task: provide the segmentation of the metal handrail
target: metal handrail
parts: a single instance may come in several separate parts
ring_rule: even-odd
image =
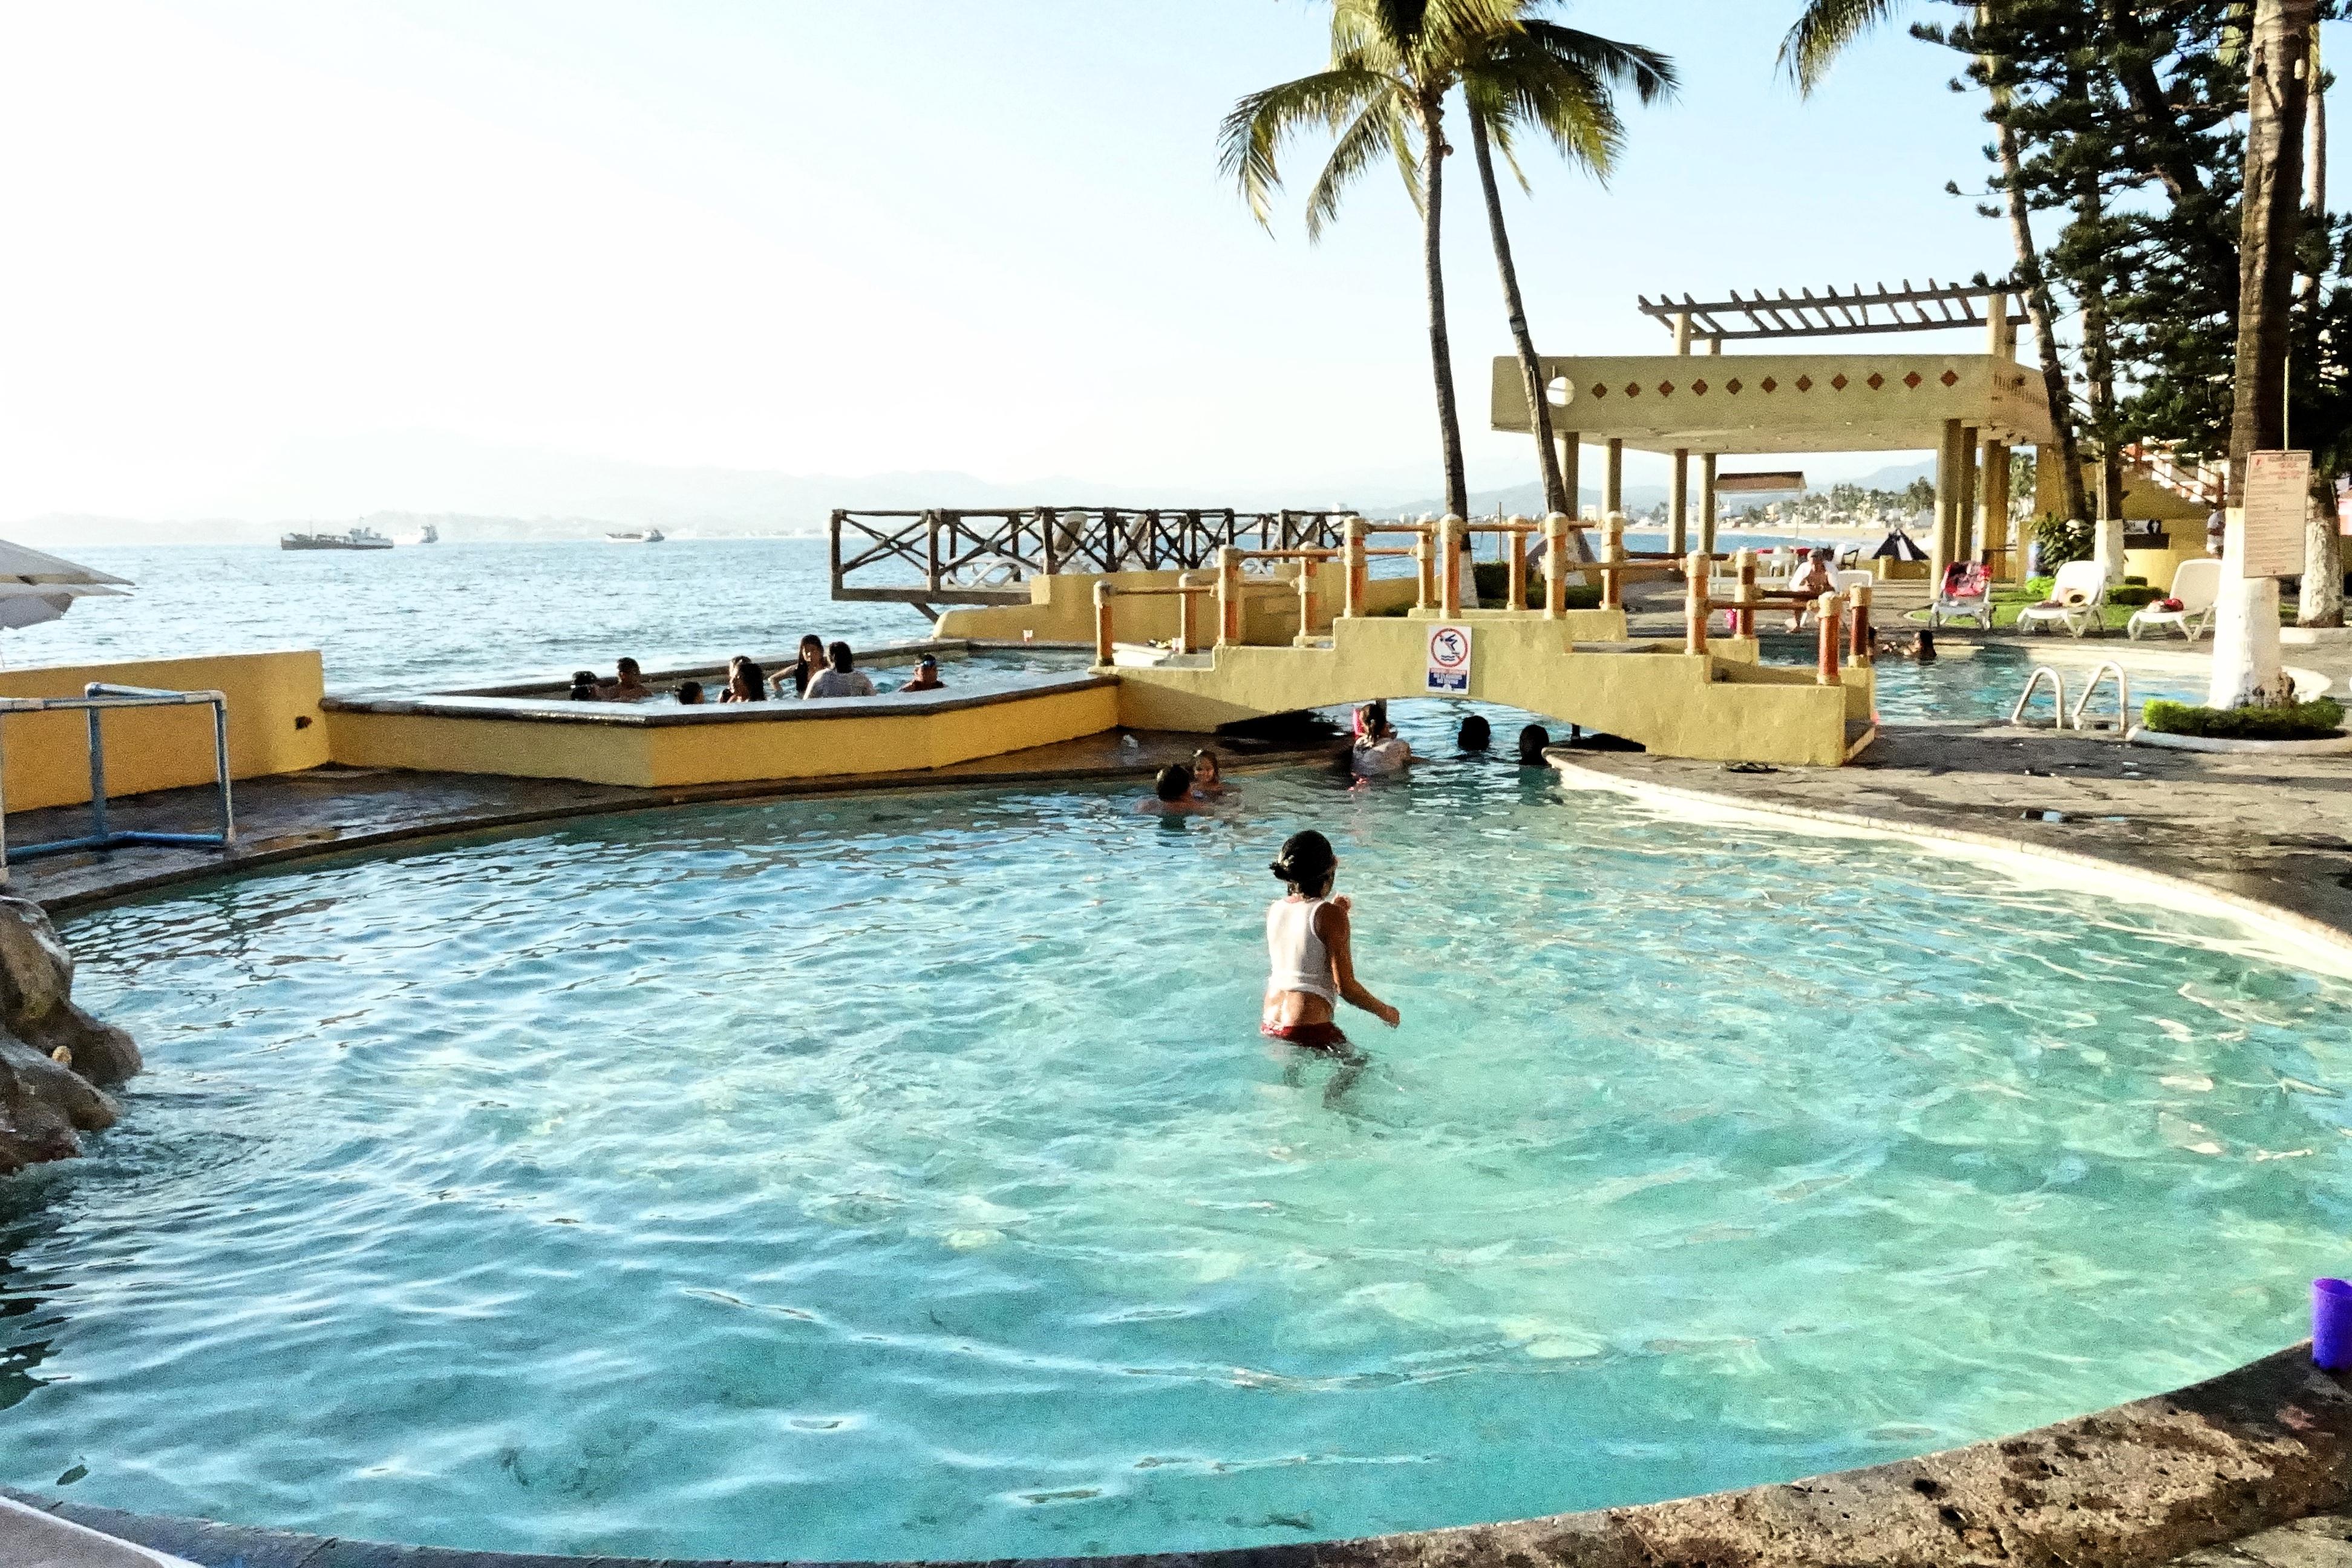
[[[82,850],[103,852],[129,845],[187,846],[228,847],[236,839],[227,737],[226,695],[217,690],[177,691],[92,682],[86,686],[82,698],[0,698],[0,715],[79,710],[87,715],[92,834],[80,837],[24,846],[13,851],[16,860]],[[209,834],[170,833],[143,830],[111,830],[109,825],[102,714],[114,709],[208,706],[213,710],[218,830]],[[11,857],[5,839],[5,801],[0,801],[0,883],[5,883]]]
[[[2031,700],[2045,676],[2052,682],[2055,701],[2055,728],[2062,731],[2068,728],[2063,677],[2058,670],[2049,665],[2040,665],[2032,669],[2010,717],[2011,725],[2020,722]]]
[[[2118,693],[2118,716],[2116,731],[2119,736],[2129,730],[2131,709],[2128,675],[2117,662],[2106,659],[2097,667],[2074,708],[2073,727],[2078,731],[2085,730],[2084,717],[2091,700],[2109,671],[2114,675]]]

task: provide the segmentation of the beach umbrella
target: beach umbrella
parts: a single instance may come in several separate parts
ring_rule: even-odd
[[[1900,561],[1925,561],[1929,559],[1928,553],[1905,531],[1898,528],[1890,531],[1879,547],[1873,552],[1873,558],[1889,558]]]
[[[0,540],[0,585],[43,586],[131,586],[128,580],[26,547]]]
[[[100,584],[33,584],[0,579],[0,628],[19,629],[61,618],[76,599],[89,596],[122,596],[119,588]]]

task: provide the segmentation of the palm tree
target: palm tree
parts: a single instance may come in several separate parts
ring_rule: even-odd
[[[1422,216],[1430,342],[1449,512],[1465,514],[1468,507],[1460,424],[1452,370],[1441,255],[1444,99],[1457,82],[1463,56],[1476,39],[1517,26],[1515,0],[1334,0],[1330,65],[1322,71],[1247,95],[1226,115],[1220,131],[1221,172],[1235,178],[1257,221],[1270,227],[1271,198],[1282,183],[1276,162],[1283,143],[1302,131],[1319,126],[1337,133],[1333,148],[1307,200],[1306,223],[1310,242],[1335,218],[1347,186],[1385,155],[1394,163]]]
[[[2071,516],[2084,518],[2091,515],[2069,386],[2053,329],[2056,315],[2053,294],[2035,244],[2022,181],[2018,140],[2000,112],[2005,96],[1988,70],[1988,85],[1993,95],[1998,165],[2004,192],[2016,260],[2014,275],[2026,300],[2031,326],[2036,338],[2050,417],[2057,434],[2065,500]],[[1832,62],[1857,37],[1885,22],[1911,0],[1806,0],[1805,9],[1782,42],[1779,59],[1808,97],[1826,76]]]
[[[1492,150],[1498,146],[1524,190],[1528,184],[1513,155],[1512,138],[1522,128],[1548,136],[1563,157],[1605,179],[1622,142],[1622,125],[1615,108],[1615,90],[1629,86],[1645,104],[1673,92],[1676,79],[1671,61],[1650,49],[1614,42],[1533,16],[1559,0],[1522,0],[1515,26],[1476,37],[1460,70],[1470,135],[1538,451],[1547,510],[1575,515],[1577,499],[1568,495],[1559,460],[1546,384],[1528,324],[1502,207]]]

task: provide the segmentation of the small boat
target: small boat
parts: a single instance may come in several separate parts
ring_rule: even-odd
[[[665,535],[656,528],[635,531],[609,531],[604,536],[606,542],[619,543],[646,544],[665,542]]]
[[[436,526],[427,522],[423,527],[419,535],[414,539],[401,542],[404,543],[418,545],[433,545],[440,542]]]
[[[281,534],[280,548],[286,551],[365,551],[394,549],[394,540],[372,529],[358,525],[343,532],[298,531]]]

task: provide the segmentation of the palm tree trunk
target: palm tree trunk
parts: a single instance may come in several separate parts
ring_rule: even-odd
[[[2284,444],[2287,363],[2296,247],[2302,216],[2302,172],[2309,44],[2313,29],[2314,0],[2258,0],[2255,16],[2242,210],[2241,289],[2231,451],[2231,493],[2242,497],[2247,457],[2255,450],[2278,448]]]
[[[1454,516],[1466,516],[1468,510],[1465,460],[1448,335],[1442,266],[1441,225],[1444,156],[1445,153],[1442,99],[1425,95],[1419,105],[1425,151],[1423,254],[1432,358],[1440,426],[1447,510]]]
[[[2286,378],[2297,240],[2302,215],[2302,151],[2315,0],[2257,0],[2249,53],[2251,68],[2242,204],[2241,287],[2231,442],[2230,497],[2242,500],[2250,456],[2284,445]],[[2277,630],[2278,583],[2267,578],[2225,581],[2217,609],[2210,706],[2229,708],[2276,700],[2290,687],[2280,667]]]
[[[2021,162],[2015,132],[2008,123],[1997,120],[1999,163],[2006,197],[2016,261],[2016,276],[2024,294],[2032,329],[2036,338],[2051,424],[2056,433],[2064,500],[2071,519],[2086,520],[2090,513],[2071,395],[2054,333],[2055,312],[2047,277],[2033,239],[2021,173]]]
[[[2315,508],[2306,524],[2305,568],[2299,591],[2297,620],[2300,626],[2336,627],[2345,625],[2344,563],[2331,473],[2315,475]],[[2326,220],[2326,110],[2321,74],[2319,37],[2315,28],[2311,38],[2304,186],[2305,222],[2324,226]],[[2323,279],[2315,272],[2305,278],[2299,305],[2305,324],[2316,321]]]
[[[1536,444],[1547,511],[1574,516],[1576,509],[1569,504],[1559,464],[1540,361],[1531,339],[1505,221],[1487,132],[1483,120],[1472,110],[1469,120],[1471,141],[1482,185],[1491,235],[1507,308],[1509,329],[1517,350]]]

